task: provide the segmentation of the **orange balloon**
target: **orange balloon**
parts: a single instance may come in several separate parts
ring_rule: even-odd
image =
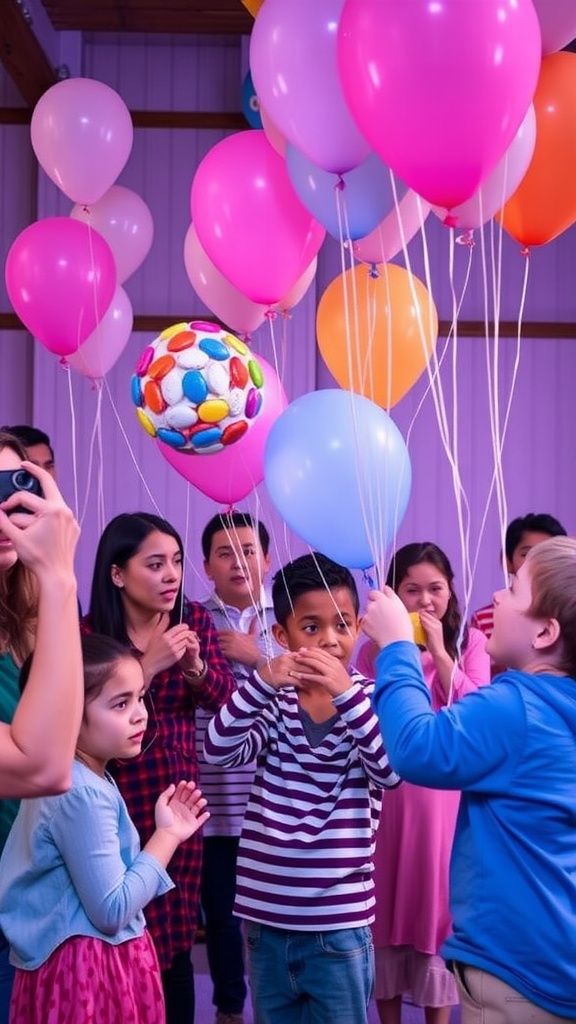
[[[242,2],[254,18],[255,17],[263,4],[264,0],[242,0]]]
[[[550,241],[576,222],[576,53],[562,51],[545,57],[542,61],[539,79],[533,102],[536,115],[536,143],[532,160],[520,185],[497,215],[497,219],[512,237],[526,247],[541,245]]]
[[[421,281],[402,267],[392,264],[379,264],[376,277],[365,264],[359,264],[333,280],[320,299],[317,312],[316,327],[319,348],[327,366],[341,387],[366,397],[385,408],[393,407],[410,389],[425,369],[436,344],[438,332],[438,316],[433,300]]]

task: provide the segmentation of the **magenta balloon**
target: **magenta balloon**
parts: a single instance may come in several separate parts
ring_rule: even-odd
[[[312,262],[290,291],[283,297],[281,301],[274,305],[274,309],[282,312],[286,312],[294,308],[302,299],[310,287],[315,278],[318,260],[316,256]]]
[[[252,31],[250,45],[250,64],[253,81],[259,99],[278,130],[316,165],[326,171],[344,173],[359,165],[369,155],[370,147],[351,115],[345,100],[337,69],[337,31],[344,0],[266,0],[258,15]]]
[[[253,302],[269,306],[281,300],[309,266],[324,240],[325,232],[300,201],[291,184],[285,163],[270,144],[263,130],[250,130],[231,135],[214,146],[202,160],[193,179],[191,194],[192,219],[202,247],[222,275]]]
[[[103,318],[79,349],[67,357],[67,363],[75,370],[90,379],[96,380],[104,377],[114,365],[127,345],[133,326],[133,310],[129,299],[124,289],[118,284],[113,298]]]
[[[525,117],[509,148],[496,167],[472,197],[464,203],[454,207],[449,211],[441,207],[433,207],[433,213],[449,226],[464,230],[471,230],[479,227],[490,219],[498,212],[520,184],[530,164],[536,143],[536,114],[532,103]]]
[[[149,253],[153,241],[154,229],[152,215],[148,206],[138,194],[130,189],[120,185],[112,185],[101,198],[89,206],[76,204],[71,211],[70,216],[91,225],[105,238],[113,252],[116,264],[118,284],[121,284],[136,271]]]
[[[557,52],[562,49],[576,37],[576,0],[533,0],[540,24],[542,39],[542,56]]]
[[[199,297],[217,318],[237,333],[248,334],[255,330],[264,322],[267,309],[266,305],[254,303],[226,279],[214,265],[203,249],[193,224],[191,224],[186,235],[184,245],[184,261],[186,272],[192,286]]]
[[[381,159],[410,187],[433,204],[451,208],[471,198],[510,146],[534,95],[540,69],[541,53],[540,29],[532,0],[392,0],[346,0],[338,32],[338,58],[344,93],[357,124]]]
[[[430,210],[429,204],[414,192],[409,189],[377,227],[364,238],[354,242],[352,247],[355,258],[364,263],[377,264],[388,262],[404,248],[422,226]]]
[[[229,506],[246,497],[264,479],[264,452],[268,435],[273,424],[288,404],[283,387],[273,367],[258,354],[258,361],[264,373],[263,405],[260,412],[246,435],[233,445],[217,453],[209,455],[184,454],[158,441],[158,446],[162,455],[177,472],[204,494],[215,501]]]
[[[75,203],[92,204],[101,198],[114,182],[124,167],[131,152],[133,141],[133,128],[130,114],[123,100],[114,90],[102,82],[87,78],[70,78],[54,85],[42,95],[33,112],[31,122],[31,142],[38,161],[51,180]]]
[[[52,217],[33,223],[18,235],[8,253],[5,268],[6,285],[10,300],[17,314],[28,329],[49,351],[62,356],[69,356],[88,338],[109,307],[116,289],[116,269],[113,254],[106,241],[95,231],[84,224],[67,217]]]

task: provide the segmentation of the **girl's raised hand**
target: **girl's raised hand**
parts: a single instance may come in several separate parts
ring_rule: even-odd
[[[180,781],[177,785],[172,784],[161,794],[156,803],[155,810],[155,816],[156,828],[165,832],[180,843],[192,836],[209,818],[209,812],[205,810],[207,801],[202,797],[201,792],[193,782]]]
[[[31,569],[38,578],[72,574],[74,567],[74,555],[80,531],[78,524],[71,510],[66,504],[52,476],[43,469],[28,461],[23,461],[22,467],[40,481],[43,497],[24,491],[19,491],[8,498],[0,507],[0,529],[13,544],[20,561]],[[17,507],[24,507],[28,512],[10,512]]]

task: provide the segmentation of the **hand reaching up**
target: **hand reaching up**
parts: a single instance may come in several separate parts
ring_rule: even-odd
[[[20,561],[31,569],[39,579],[73,574],[74,556],[80,530],[72,512],[66,504],[52,476],[31,462],[23,461],[22,467],[38,479],[42,487],[43,497],[24,491],[20,491],[10,496],[2,505],[0,512],[0,529],[12,543]],[[26,508],[27,513],[13,512],[16,507]]]
[[[155,817],[156,827],[166,832],[179,842],[183,842],[195,833],[209,818],[209,812],[205,810],[206,802],[200,791],[193,782],[180,781],[177,785],[172,784],[159,797],[155,806]]]

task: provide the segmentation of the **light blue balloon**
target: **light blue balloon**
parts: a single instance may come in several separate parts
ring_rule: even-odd
[[[276,508],[289,527],[314,549],[350,568],[365,569],[373,565],[382,565],[406,510],[411,488],[411,466],[407,448],[401,433],[387,413],[369,399],[341,389],[326,389],[306,394],[291,403],[273,424],[266,445],[264,461],[266,487]]]
[[[394,207],[394,198],[389,169],[373,152],[359,166],[341,176],[324,170],[311,162],[306,156],[289,142],[286,148],[286,164],[291,182],[302,203],[333,237],[340,239],[341,235],[338,217],[336,189],[341,180],[342,207],[345,203],[349,233],[352,240],[364,238],[375,228]],[[397,180],[396,184],[398,201],[405,192],[405,187]],[[343,220],[342,234],[346,238],[346,228]]]

